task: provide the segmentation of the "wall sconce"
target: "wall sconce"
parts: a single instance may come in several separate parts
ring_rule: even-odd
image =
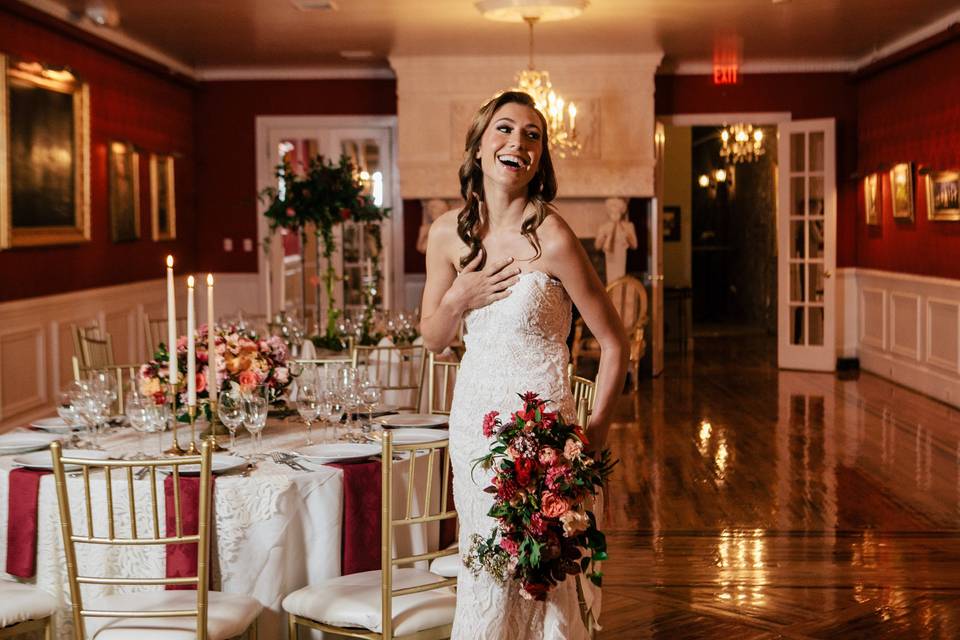
[[[708,173],[701,174],[698,178],[698,185],[702,188],[710,188],[714,189],[720,184],[725,184],[732,185],[732,180],[733,172],[729,172],[724,168],[719,168],[707,174]]]

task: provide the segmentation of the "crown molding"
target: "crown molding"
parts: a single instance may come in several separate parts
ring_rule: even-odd
[[[860,70],[879,62],[926,40],[934,38],[960,24],[960,8],[930,23],[892,41],[871,53],[859,58],[856,62],[856,70]]]
[[[77,29],[118,47],[149,60],[190,79],[196,80],[194,68],[182,61],[167,54],[156,48],[130,36],[121,29],[98,26],[86,19],[76,19],[66,7],[50,0],[18,0],[22,4],[55,18]]]
[[[198,67],[195,71],[196,79],[202,81],[246,81],[269,80],[317,80],[340,79],[393,79],[397,76],[392,69],[386,67],[368,68],[333,67],[295,67],[283,68],[261,67]]]
[[[753,60],[744,62],[740,67],[740,74],[789,73],[805,73],[852,72],[857,69],[854,60],[839,59],[783,59]],[[664,64],[660,73],[666,75],[711,75],[713,71],[712,61],[691,61],[672,63],[668,62]]]

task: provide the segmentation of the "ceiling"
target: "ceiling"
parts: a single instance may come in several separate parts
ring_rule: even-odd
[[[301,11],[289,0],[43,0],[81,13],[88,2],[112,3],[119,14],[121,32],[195,69],[262,67],[387,67],[387,55],[507,54],[525,57],[527,49],[526,25],[485,21],[469,0],[336,0],[340,8],[336,12]],[[536,52],[545,54],[632,53],[664,51],[666,65],[710,61],[716,41],[731,39],[741,43],[743,61],[854,61],[864,59],[880,48],[957,10],[956,0],[652,0],[592,0],[584,13],[574,20],[541,24],[536,29]],[[370,51],[373,57],[358,61],[343,58],[341,51]]]

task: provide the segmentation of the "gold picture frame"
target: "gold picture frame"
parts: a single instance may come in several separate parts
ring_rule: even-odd
[[[89,87],[67,69],[51,67],[38,62],[23,61],[0,55],[0,248],[82,243],[90,240],[90,158]]]
[[[139,154],[131,143],[113,141],[109,143],[108,162],[109,201],[111,238],[114,243],[134,241],[141,237],[139,173],[140,169]]]
[[[913,163],[900,163],[893,166],[889,172],[893,216],[894,220],[905,222],[914,222]]]
[[[926,181],[926,191],[928,219],[934,221],[960,221],[960,171],[929,171],[925,177]]]
[[[171,240],[176,238],[175,170],[174,159],[173,155],[157,154],[150,154],[151,212],[152,240],[156,241]]]
[[[878,173],[868,174],[864,179],[864,189],[865,219],[867,225],[880,225],[880,220],[881,199],[880,196],[880,182]]]

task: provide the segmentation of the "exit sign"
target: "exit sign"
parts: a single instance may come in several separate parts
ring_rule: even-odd
[[[713,67],[713,83],[716,85],[728,85],[737,84],[739,77],[739,69],[737,63],[727,64],[715,63]]]

